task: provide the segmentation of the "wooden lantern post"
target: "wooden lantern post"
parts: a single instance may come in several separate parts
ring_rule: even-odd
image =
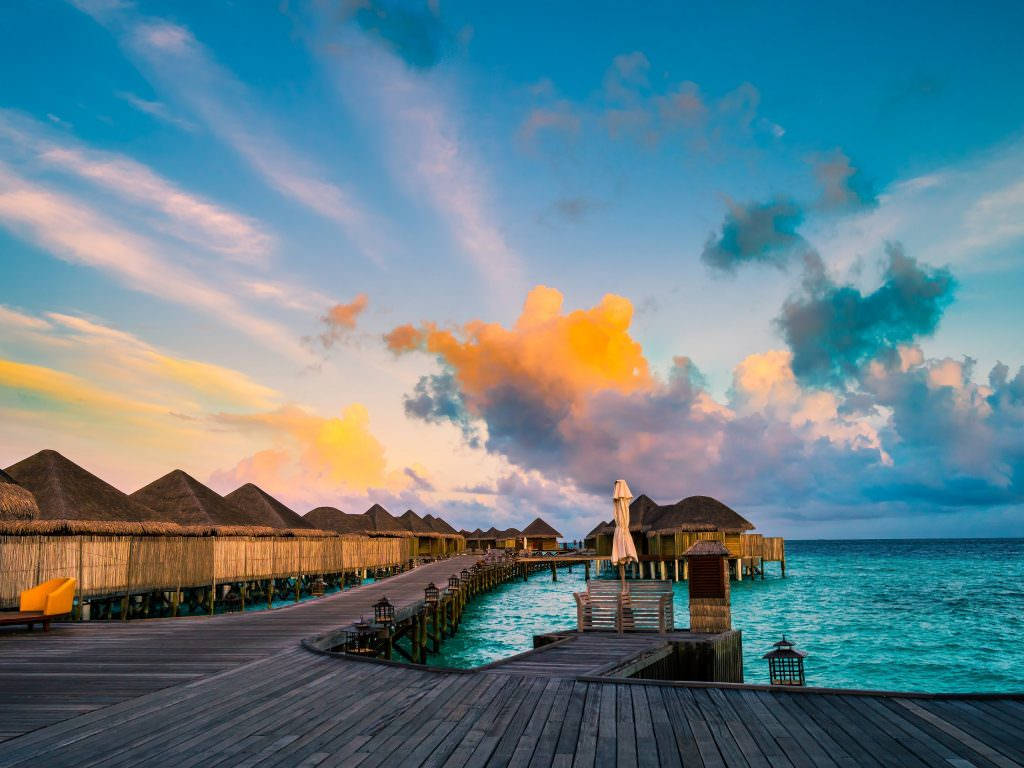
[[[697,540],[684,554],[688,568],[690,627],[692,632],[717,634],[731,630],[730,586],[727,562],[729,552],[722,542],[714,540]]]

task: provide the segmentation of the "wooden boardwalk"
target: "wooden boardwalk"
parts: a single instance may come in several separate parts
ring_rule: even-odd
[[[457,672],[314,654],[299,646],[300,639],[354,620],[383,593],[401,606],[422,598],[423,584],[453,570],[450,560],[335,596],[268,613],[102,625],[64,625],[50,634],[0,634],[0,728],[25,732],[0,744],[0,766],[357,766],[751,766],[881,766],[1008,767],[1024,765],[1024,701],[1011,697],[973,698],[869,695],[627,680],[598,676],[615,653],[640,654],[651,648],[647,636],[579,638],[481,670]],[[623,642],[613,654],[599,648],[600,641]],[[579,651],[580,663],[572,662],[570,649]]]

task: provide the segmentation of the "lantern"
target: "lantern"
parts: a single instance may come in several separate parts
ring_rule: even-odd
[[[311,592],[313,596],[322,597],[325,593],[326,587],[326,583],[322,576],[320,576],[311,584]]]
[[[448,580],[448,586],[449,590],[454,591],[458,589],[460,584],[460,580],[458,576],[452,573]]]
[[[468,569],[464,568],[461,572],[461,577],[462,581],[466,581],[468,580],[470,576],[470,572]]]
[[[385,596],[373,605],[374,611],[374,619],[377,624],[389,625],[393,623],[394,617],[394,606]]]
[[[763,658],[768,660],[771,685],[790,686],[805,686],[804,665],[804,659],[807,654],[795,648],[793,643],[786,640],[784,634],[782,640],[773,644],[773,650],[765,654]]]
[[[430,582],[424,591],[426,604],[432,606],[436,605],[439,599],[439,590],[432,581]]]

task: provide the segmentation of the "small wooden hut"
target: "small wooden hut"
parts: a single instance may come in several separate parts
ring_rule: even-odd
[[[124,522],[156,521],[161,519],[158,512],[130,497],[55,451],[43,450],[9,467],[4,471],[20,486],[32,493],[38,507],[40,519],[55,520],[82,520]]]
[[[31,492],[17,484],[12,477],[0,469],[0,521],[31,520],[39,518],[40,512],[34,496]]]
[[[554,551],[558,549],[558,540],[562,535],[545,521],[538,517],[522,531],[522,536],[526,540],[525,547],[527,551]]]
[[[248,483],[223,497],[225,501],[244,511],[251,524],[283,529],[315,528],[308,520],[292,510],[254,484]]]

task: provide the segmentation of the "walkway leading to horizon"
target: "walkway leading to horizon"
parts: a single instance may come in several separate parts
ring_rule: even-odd
[[[770,690],[753,686],[720,686],[581,676],[608,653],[598,638],[585,637],[534,657],[522,656],[498,669],[455,672],[313,654],[300,646],[300,639],[352,623],[384,593],[401,607],[422,599],[425,584],[443,581],[461,559],[422,567],[358,589],[274,611],[111,624],[64,624],[49,634],[0,633],[0,727],[9,739],[0,743],[0,767],[18,765],[75,766],[443,766],[817,766],[997,766],[1007,768],[1024,764],[1024,700],[1010,696],[974,698]],[[650,647],[644,638],[609,637],[626,654]],[[575,646],[593,657],[581,666],[563,654]]]

